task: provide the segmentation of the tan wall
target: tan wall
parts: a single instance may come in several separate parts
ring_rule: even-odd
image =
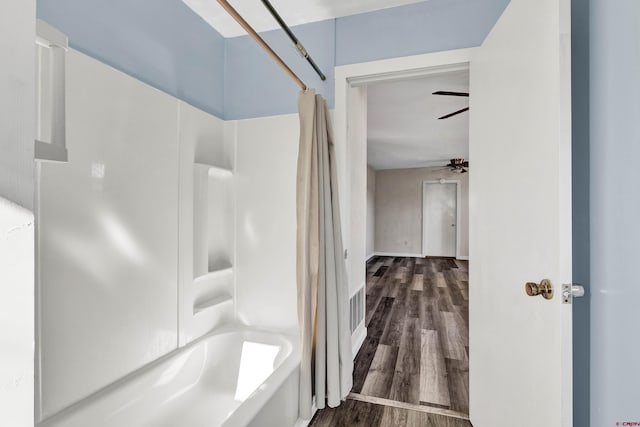
[[[366,253],[367,259],[375,253],[375,204],[376,172],[375,170],[368,166],[367,167],[367,181],[366,185],[367,189],[366,220]]]
[[[422,186],[424,181],[438,180],[442,178],[449,180],[460,180],[460,223],[457,228],[461,234],[460,239],[460,257],[468,257],[468,174],[457,174],[446,169],[436,168],[416,168],[410,169],[376,170],[375,187],[375,252],[413,254],[418,255],[422,254]]]

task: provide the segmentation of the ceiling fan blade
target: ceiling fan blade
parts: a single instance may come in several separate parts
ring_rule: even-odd
[[[467,108],[464,108],[454,112],[438,118],[439,120],[446,119],[469,110],[469,107],[465,107]]]
[[[431,93],[434,95],[443,95],[452,96],[469,97],[469,93],[462,92],[442,91],[438,91]]]

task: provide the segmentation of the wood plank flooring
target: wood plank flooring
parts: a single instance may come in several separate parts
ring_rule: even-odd
[[[356,358],[354,373],[354,393],[414,404],[454,410],[468,414],[468,262],[444,258],[420,258],[374,257],[367,263],[367,309],[365,321],[368,329],[368,336]]]
[[[468,262],[445,258],[374,257],[367,263],[366,314],[367,337],[355,359],[353,395],[341,407],[319,411],[310,426],[379,426],[402,427],[408,426],[459,427],[472,425],[463,416],[468,413]],[[353,401],[354,396],[363,401]],[[446,417],[440,414],[451,415],[455,417]]]

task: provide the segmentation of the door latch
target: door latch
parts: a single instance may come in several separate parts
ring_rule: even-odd
[[[562,294],[563,304],[572,304],[573,298],[579,297],[583,297],[585,293],[584,287],[582,285],[572,284],[562,284]]]

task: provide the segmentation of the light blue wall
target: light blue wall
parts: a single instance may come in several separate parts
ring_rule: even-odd
[[[224,39],[179,0],[38,0],[37,16],[57,27],[68,35],[72,47],[221,118],[237,119],[297,112],[297,87],[248,36]],[[409,5],[297,26],[293,30],[327,76],[326,82],[320,81],[305,60],[298,55],[282,31],[278,30],[262,33],[263,37],[304,81],[324,96],[333,108],[334,84],[333,67],[339,65],[459,48],[479,46],[510,0],[430,0]]]
[[[56,27],[68,35],[70,46],[138,79],[219,117],[224,116],[224,38],[196,15],[179,0],[37,0],[37,16]]]
[[[280,31],[272,31],[261,34],[285,60],[307,85],[323,94],[332,109],[334,94],[333,66],[460,48],[472,47],[480,45],[510,0],[431,0],[414,4],[292,27],[294,32],[327,76],[327,82],[321,82],[306,61],[297,55],[286,36]],[[248,36],[227,39],[225,63],[225,119],[237,119],[297,112],[297,87]]]
[[[579,427],[588,427],[590,414],[589,408],[590,404],[590,329],[589,324],[590,290],[589,211],[589,43],[589,12],[588,3],[583,0],[572,0],[572,177],[573,269],[573,281],[585,286],[586,297],[574,300],[573,311],[573,376],[574,426]]]
[[[299,88],[291,78],[248,36],[243,36],[226,39],[225,60],[225,119],[237,119],[284,114],[297,112],[297,101]],[[333,106],[334,92],[334,74],[335,20],[324,20],[291,28],[328,79],[323,83],[304,58],[297,53],[288,37],[282,30],[277,30],[260,33],[263,38],[307,85],[314,88],[327,99],[329,104]]]
[[[636,0],[590,0],[590,152],[591,308],[591,425],[595,427],[615,426],[617,422],[640,422],[640,369],[637,364],[640,357],[640,318],[639,314],[640,288],[639,262],[640,258],[640,168],[637,163],[640,158],[640,3]]]

